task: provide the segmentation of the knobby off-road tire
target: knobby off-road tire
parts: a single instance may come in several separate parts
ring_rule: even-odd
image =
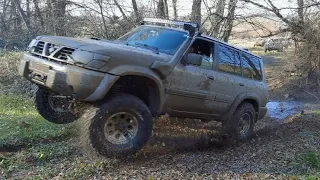
[[[39,87],[35,95],[35,106],[38,112],[42,117],[50,122],[57,124],[67,124],[73,122],[79,118],[79,114],[78,116],[76,113],[69,110],[70,111],[58,111],[52,107],[50,100],[49,96],[53,94],[54,95],[56,94],[54,93],[41,87]]]
[[[243,142],[252,138],[254,125],[256,121],[255,109],[254,108],[252,104],[248,103],[242,103],[237,109],[233,116],[223,124],[223,129],[225,140],[229,143],[233,145],[235,145],[240,142]]]
[[[108,98],[98,107],[93,107],[86,112],[81,121],[83,122],[84,130],[82,130],[92,147],[98,154],[111,158],[127,158],[139,151],[148,141],[152,134],[153,122],[151,113],[146,105],[141,100],[134,96],[127,94],[117,94],[112,97]]]

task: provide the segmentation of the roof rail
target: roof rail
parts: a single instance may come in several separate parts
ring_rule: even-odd
[[[172,20],[163,19],[155,18],[144,18],[142,23],[140,24],[143,25],[147,23],[159,24],[170,25],[183,26],[184,30],[188,31],[190,35],[190,36],[194,36],[196,32],[200,33],[200,25],[198,23],[188,22]]]

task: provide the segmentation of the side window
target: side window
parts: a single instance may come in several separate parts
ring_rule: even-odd
[[[243,70],[243,76],[250,79],[261,80],[262,80],[262,73],[261,66],[259,58],[255,57],[251,55],[246,54],[242,54]]]
[[[218,63],[218,69],[219,71],[234,74],[241,75],[241,63],[239,53],[236,51],[227,47],[220,45],[219,44]]]
[[[201,39],[196,39],[190,48],[189,47],[188,53],[194,53],[198,54],[202,56],[202,62],[200,66],[200,68],[205,69],[212,70],[213,64],[212,52],[214,43]]]

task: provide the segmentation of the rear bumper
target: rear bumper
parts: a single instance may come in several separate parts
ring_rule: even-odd
[[[264,119],[264,115],[265,116],[267,112],[267,108],[265,107],[260,107],[259,110],[258,120],[262,119],[263,117]]]
[[[112,85],[118,78],[118,76],[114,76],[106,73],[102,73],[91,70],[86,69],[71,65],[66,64],[62,65],[57,63],[39,58],[27,53],[26,52],[20,62],[18,69],[19,74],[29,80],[41,86],[46,87],[54,91],[63,95],[70,96],[81,100],[90,101],[95,101],[103,98]]]

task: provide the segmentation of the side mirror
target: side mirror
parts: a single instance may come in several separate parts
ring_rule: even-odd
[[[201,66],[202,62],[202,56],[198,54],[193,53],[190,53],[186,54],[184,57],[183,55],[182,63],[186,65],[190,65]]]

